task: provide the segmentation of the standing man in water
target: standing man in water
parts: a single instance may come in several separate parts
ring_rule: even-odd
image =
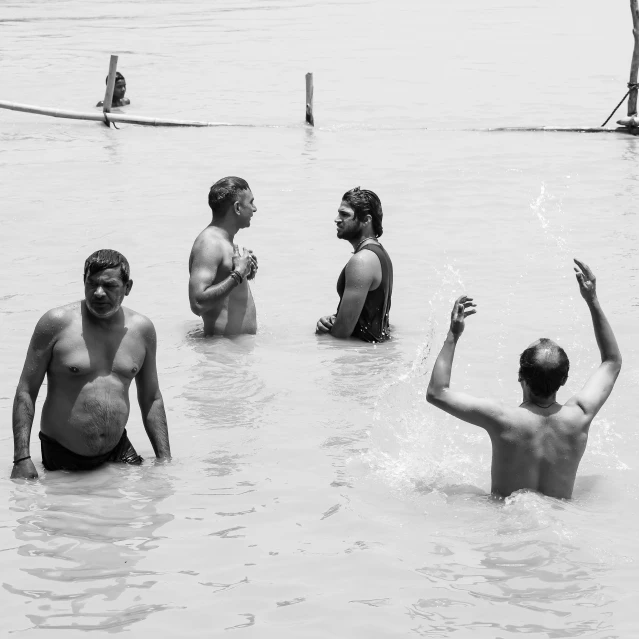
[[[257,329],[256,310],[248,281],[254,278],[258,268],[257,259],[251,250],[244,249],[240,250],[234,243],[235,236],[240,229],[249,227],[256,208],[253,195],[246,180],[236,177],[225,177],[214,184],[210,190],[208,200],[212,213],[212,221],[196,238],[189,258],[189,299],[192,312],[203,318],[205,335],[222,335],[255,334]]]
[[[116,79],[112,99],[111,107],[118,107],[130,105],[130,99],[125,97],[126,89],[126,82],[124,77],[120,72],[116,72]],[[95,107],[103,107],[103,101],[99,101]],[[105,82],[108,83],[108,75]]]
[[[48,381],[47,396],[42,410],[40,435],[43,465],[48,470],[91,470],[107,462],[138,464],[142,462],[130,442],[125,428],[130,411],[129,387],[135,377],[143,423],[157,458],[168,460],[171,456],[165,412],[156,371],[156,333],[152,321],[140,314],[121,306],[132,287],[128,262],[124,256],[114,250],[99,250],[86,259],[84,270],[85,300],[47,311],[38,322],[32,337],[15,397],[13,411],[14,463],[11,478],[37,478],[38,474],[30,456],[30,438],[36,400],[45,375]]]
[[[492,443],[492,494],[507,496],[518,490],[529,489],[557,498],[571,498],[578,466],[586,447],[590,424],[609,396],[620,371],[622,359],[616,340],[597,298],[595,276],[586,264],[576,260],[575,271],[581,294],[589,309],[602,362],[580,392],[561,405],[556,400],[556,392],[567,381],[569,362],[564,350],[550,339],[542,338],[530,345],[520,356],[519,380],[524,394],[520,407],[508,408],[488,399],[481,399],[450,389],[451,372],[456,344],[463,332],[466,317],[476,312],[472,298],[462,296],[456,300],[452,313],[449,333],[434,366],[427,392],[427,401],[459,419],[486,429]]]
[[[337,290],[340,300],[336,314],[322,317],[317,322],[316,333],[330,335],[336,338],[355,337],[368,342],[381,342],[389,338],[389,319],[393,282],[393,268],[390,258],[378,239],[383,233],[382,221],[383,215],[381,202],[375,193],[357,187],[344,194],[335,221],[337,228],[337,237],[349,241],[354,249],[354,253],[340,274],[337,284]]]

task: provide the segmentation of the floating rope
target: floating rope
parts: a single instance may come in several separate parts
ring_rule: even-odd
[[[627,83],[628,90],[621,100],[617,105],[609,116],[601,126],[603,129],[606,125],[610,120],[629,95],[632,90],[639,90],[639,83]]]
[[[110,121],[107,116],[107,112],[105,110],[103,113],[105,125],[110,128],[111,124],[113,124],[113,126],[116,130],[120,130],[119,129],[116,124],[115,121]]]

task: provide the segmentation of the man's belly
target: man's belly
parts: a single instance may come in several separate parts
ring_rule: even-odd
[[[78,394],[70,393],[65,389],[50,388],[43,409],[41,421],[41,431],[55,440],[64,447],[80,455],[93,456],[105,453],[113,449],[120,439],[127,422],[129,413],[128,390],[121,382],[106,378],[101,378],[84,386]]]
[[[220,308],[202,315],[204,326],[204,333],[207,335],[222,335],[255,334],[257,329],[256,311],[252,296],[249,289],[247,298],[241,299],[229,299],[227,303]]]

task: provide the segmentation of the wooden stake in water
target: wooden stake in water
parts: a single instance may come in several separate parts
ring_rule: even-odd
[[[306,121],[309,125],[314,126],[313,103],[313,73],[307,73],[305,77],[306,81]]]
[[[637,116],[637,96],[638,98],[637,82],[639,67],[639,8],[637,0],[630,0],[630,6],[632,15],[633,23],[634,46],[629,79],[629,84],[628,117]]]
[[[110,111],[114,91],[118,57],[117,55],[111,55],[107,82],[105,95],[103,105],[103,113],[109,113]]]

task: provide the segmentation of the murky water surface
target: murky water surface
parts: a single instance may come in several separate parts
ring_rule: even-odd
[[[318,637],[631,637],[637,635],[637,482],[638,288],[637,220],[639,141],[619,135],[484,133],[467,129],[529,124],[600,125],[624,91],[632,43],[629,9],[593,2],[480,3],[420,2],[109,2],[4,2],[0,15],[3,100],[88,111],[102,97],[109,53],[118,53],[135,114],[228,122],[248,127],[170,130],[93,124],[0,111],[1,329],[0,405],[4,467],[0,481],[1,598],[3,635],[62,637],[132,632],[137,636],[175,636]],[[159,369],[175,459],[170,466],[107,467],[89,474],[47,473],[36,483],[10,482],[12,399],[33,325],[46,309],[80,298],[83,259],[103,246],[121,250],[131,262],[134,287],[128,305],[154,319],[160,337]],[[577,390],[596,365],[598,355],[587,313],[570,270],[573,255],[590,262],[624,354],[624,369],[612,397],[596,419],[571,503],[521,493],[500,504],[488,498],[490,447],[486,434],[438,413],[424,401],[426,378],[445,333],[450,303],[464,291],[480,304],[459,347],[454,382],[474,392],[518,402],[517,365],[519,352],[539,335],[559,340],[571,357],[571,376],[560,400]],[[187,306],[187,258],[193,238],[208,223],[207,190],[212,182],[228,173],[245,176],[259,206],[252,227],[237,238],[259,255],[260,273],[253,286],[260,327],[257,337],[205,340]],[[380,346],[329,342],[312,334],[317,317],[336,308],[335,282],[350,247],[334,238],[333,218],[343,192],[358,184],[378,192],[385,209],[384,243],[396,265],[392,318],[395,340]],[[315,72],[316,129],[303,126],[304,74]],[[128,430],[141,455],[153,454],[135,409]],[[35,427],[32,451],[39,465]]]

